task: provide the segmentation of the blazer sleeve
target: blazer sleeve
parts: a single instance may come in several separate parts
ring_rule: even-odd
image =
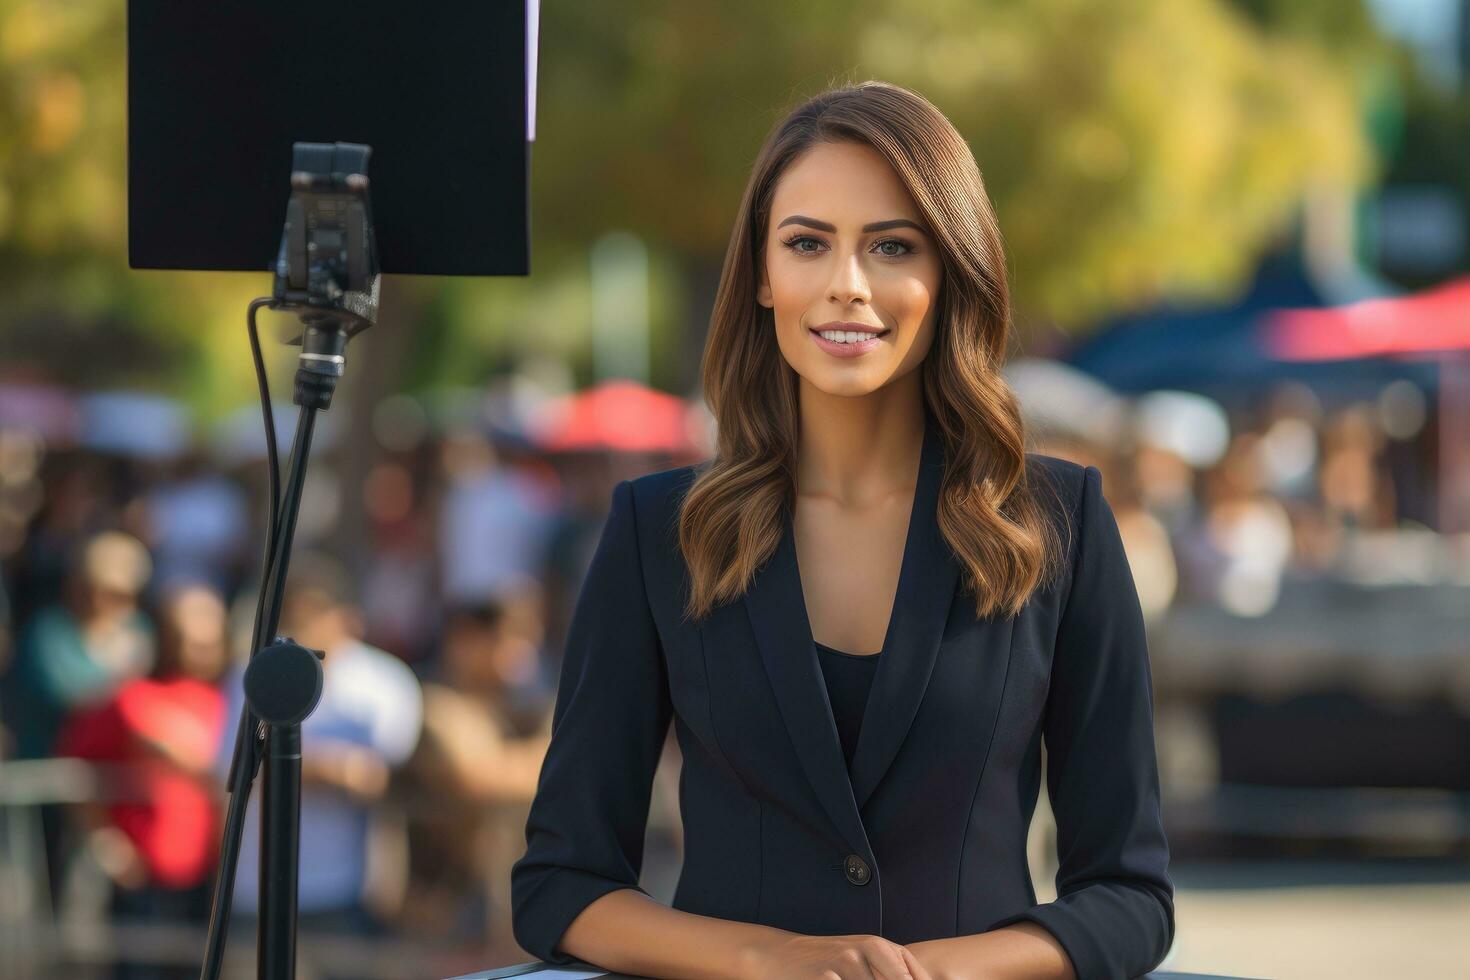
[[[523,950],[550,963],[567,964],[577,958],[554,949],[569,925],[585,907],[602,895],[621,888],[641,889],[639,882],[651,789],[672,714],[663,654],[647,598],[638,547],[632,486],[626,479],[614,487],[610,512],[583,582],[569,625],[552,720],[552,732],[525,828],[527,850],[511,869],[512,929]]]
[[[1140,976],[1157,967],[1174,940],[1174,888],[1167,872],[1169,853],[1163,828],[1153,728],[1152,685],[1141,606],[1113,512],[1101,492],[1101,471],[1090,465],[1083,469],[1072,580],[1059,623],[1044,723],[1048,787],[1057,827],[1057,898],[997,923],[994,929],[1028,919],[1051,931],[1069,955],[1079,980],[1108,980]]]

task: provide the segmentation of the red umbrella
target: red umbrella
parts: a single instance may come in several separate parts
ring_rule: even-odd
[[[1277,310],[1263,317],[1261,340],[1267,352],[1281,360],[1323,360],[1470,350],[1470,275],[1413,295],[1372,299],[1336,307]]]
[[[538,419],[534,427],[536,445],[550,451],[598,450],[681,454],[695,450],[691,406],[685,400],[626,379],[612,379],[581,392],[552,402]]]

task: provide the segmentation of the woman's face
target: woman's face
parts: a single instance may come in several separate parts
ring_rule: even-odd
[[[910,195],[884,157],[865,144],[846,142],[816,145],[792,162],[780,177],[774,191],[756,300],[774,312],[777,339],[782,355],[804,381],[832,395],[862,395],[878,389],[915,369],[925,358],[935,332],[936,310],[943,269],[939,253]],[[817,330],[826,327],[850,332],[869,327],[880,332],[852,346],[846,332],[834,342],[820,338]]]

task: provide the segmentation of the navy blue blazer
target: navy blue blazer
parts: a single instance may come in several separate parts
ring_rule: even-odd
[[[695,473],[692,465],[619,482],[569,626],[550,743],[526,826],[527,849],[510,875],[514,936],[525,951],[554,964],[574,961],[556,945],[577,914],[606,892],[639,886],[651,784],[671,720],[683,758],[678,792],[685,852],[672,907],[696,914],[763,924],[809,935],[874,934],[902,943],[979,933],[1028,919],[1055,934],[1082,980],[1139,976],[1161,963],[1174,937],[1174,915],[1152,725],[1152,686],[1141,607],[1098,469],[1031,452],[1027,461],[1056,492],[1040,494],[1066,547],[1067,571],[1031,597],[1019,615],[976,618],[973,597],[960,592],[960,567],[935,523],[944,452],[932,420],[926,432],[895,602],[849,773],[824,686],[803,599],[789,511],[780,544],[741,599],[718,607],[700,623],[683,621],[688,576],[677,543],[677,505]],[[1059,855],[1056,901],[1038,904],[1025,858],[1027,833],[1038,792],[1043,735]]]

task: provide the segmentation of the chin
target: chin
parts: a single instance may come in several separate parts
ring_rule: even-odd
[[[807,381],[824,393],[837,396],[861,396],[869,394],[881,387],[881,384],[875,384],[865,378],[850,373],[845,376],[841,373],[824,370],[806,376]]]

